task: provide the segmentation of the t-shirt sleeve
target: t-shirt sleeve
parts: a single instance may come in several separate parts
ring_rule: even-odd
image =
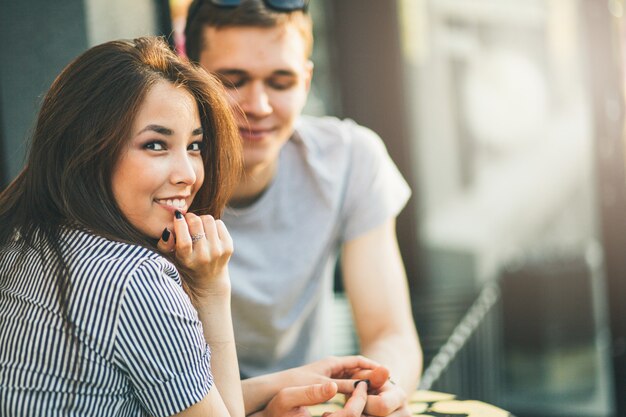
[[[157,260],[144,261],[134,272],[127,283],[118,318],[115,351],[115,362],[126,373],[136,396],[149,414],[155,417],[169,416],[182,411],[204,398],[213,384],[213,380],[210,367],[210,350],[204,339],[202,327],[195,310],[179,283],[166,274]]]
[[[348,177],[343,215],[343,241],[349,241],[367,232],[380,225],[390,218],[396,217],[406,204],[411,194],[410,188],[391,159],[380,137],[371,130],[346,120],[344,127],[348,136],[351,148],[349,165],[347,172]]]

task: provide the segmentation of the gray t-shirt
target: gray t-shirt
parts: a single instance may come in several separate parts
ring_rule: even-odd
[[[327,117],[321,118],[303,116],[297,121],[295,133],[281,150],[276,177],[261,197],[251,206],[241,209],[227,208],[223,217],[236,246],[230,265],[233,303],[232,307],[240,370],[245,378],[304,364],[330,354],[330,320],[334,269],[341,245],[371,230],[398,214],[410,197],[410,189],[391,160],[381,140],[374,132],[351,121]]]

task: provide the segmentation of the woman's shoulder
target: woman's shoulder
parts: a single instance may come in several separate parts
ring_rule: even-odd
[[[151,275],[158,276],[167,275],[180,283],[179,275],[174,265],[165,258],[156,252],[140,245],[111,240],[101,236],[85,231],[72,229],[74,230],[65,230],[62,234],[64,256],[74,277],[97,274],[100,278],[118,279],[125,280],[140,272],[143,275]]]

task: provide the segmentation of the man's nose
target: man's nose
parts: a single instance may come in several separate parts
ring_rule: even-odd
[[[263,117],[272,113],[272,108],[269,97],[265,85],[259,81],[260,82],[251,83],[245,91],[241,106],[246,115],[250,117]]]

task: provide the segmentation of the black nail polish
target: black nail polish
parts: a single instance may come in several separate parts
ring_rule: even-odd
[[[162,233],[162,235],[161,237],[164,242],[167,242],[169,238],[171,233],[170,232],[168,229],[169,228],[165,228]]]
[[[182,219],[183,217],[181,212],[177,210],[176,209],[175,214],[176,219]]]
[[[368,391],[370,386],[370,381],[369,379],[365,379],[363,380],[359,380],[355,381],[354,386],[355,390],[360,382],[364,382],[368,385],[367,386]]]

